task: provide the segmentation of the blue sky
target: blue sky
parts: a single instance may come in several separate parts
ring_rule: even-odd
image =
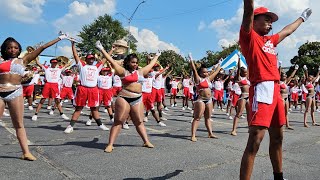
[[[185,0],[147,0],[139,8],[133,19],[131,26],[131,31],[139,41],[138,46],[138,51],[147,51],[151,52],[160,49],[172,49],[183,55],[192,52],[195,59],[199,59],[205,56],[206,50],[221,51],[221,45],[226,45],[231,44],[238,40],[238,33],[242,15],[242,0],[201,0],[197,1]],[[24,48],[29,45],[33,45],[42,41],[46,42],[57,37],[57,32],[60,30],[67,32],[75,36],[82,26],[91,22],[98,16],[108,12],[114,19],[121,21],[124,27],[128,26],[127,20],[116,13],[119,12],[129,17],[141,0],[66,0],[17,0],[1,0],[0,5],[3,9],[0,13],[2,28],[0,35],[1,43],[6,37],[11,36],[15,38],[21,43]],[[318,1],[314,0],[283,0],[279,2],[278,0],[256,0],[256,6],[266,5],[271,10],[277,12],[281,18],[274,26],[275,31],[279,31],[284,26],[299,17],[304,8],[311,6],[316,7],[320,5]],[[292,36],[285,41],[283,46],[279,47],[279,54],[285,65],[295,55],[299,46],[308,40],[311,41],[319,40],[320,34],[319,14],[314,13],[311,19]],[[43,54],[70,56],[70,43],[67,41],[60,41],[56,47],[49,48]]]

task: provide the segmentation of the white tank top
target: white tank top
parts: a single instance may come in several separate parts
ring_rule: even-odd
[[[165,88],[165,83],[166,77],[162,77],[161,88]]]
[[[147,79],[146,77],[144,82],[143,80],[142,87],[142,92],[149,93],[153,92],[152,91],[152,87],[153,79],[152,77],[148,77]]]
[[[153,78],[153,88],[157,89],[161,89],[161,87],[162,85],[161,86],[162,80],[162,74],[160,74],[156,79],[155,77],[157,73],[158,75],[158,72],[154,72],[156,71],[152,72],[151,74]]]
[[[238,83],[234,83],[232,87],[232,90],[236,93],[234,94],[241,95],[242,91],[241,93],[241,89]]]
[[[177,89],[179,82],[180,81],[171,81],[170,84],[171,84],[171,88],[176,89]]]
[[[113,86],[118,87],[122,87],[122,84],[121,79],[118,75],[114,75],[113,78]]]
[[[222,90],[223,89],[223,85],[222,81],[214,81],[214,89],[217,90]]]
[[[95,65],[88,65],[81,61],[80,60],[78,64],[80,75],[80,82],[82,86],[91,87],[96,87],[97,85],[97,81],[99,74],[104,64],[98,63]]]
[[[190,79],[183,79],[183,83],[182,81],[183,87],[184,87],[188,88],[190,85]]]

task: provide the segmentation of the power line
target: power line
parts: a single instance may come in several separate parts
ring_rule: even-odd
[[[155,20],[171,18],[171,17],[184,15],[186,14],[190,14],[198,12],[204,9],[210,8],[221,5],[222,4],[232,1],[233,0],[224,0],[226,1],[222,1],[211,5],[209,5],[205,7],[195,9],[187,10],[184,12],[177,13],[165,16],[154,17],[150,18],[135,18],[135,20],[142,21]]]

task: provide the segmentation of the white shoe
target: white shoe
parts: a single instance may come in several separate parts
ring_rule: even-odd
[[[67,103],[68,101],[68,99],[64,100],[63,102]]]
[[[288,110],[287,114],[291,114],[290,110],[289,112]]]
[[[188,110],[192,110],[192,108],[188,107],[187,108]]]
[[[91,126],[92,122],[93,121],[89,119],[86,123],[87,126]]]
[[[129,125],[126,123],[123,124],[123,129],[129,129]]]
[[[50,110],[49,115],[53,115],[54,113],[54,111],[52,110]]]
[[[36,106],[36,102],[34,102],[36,101],[32,102],[32,105]]]
[[[69,118],[64,114],[62,114],[61,117],[65,120],[69,120]]]
[[[63,101],[61,101],[60,103],[61,107],[63,105]]]
[[[164,122],[159,122],[158,125],[162,127],[166,127],[166,124],[162,123]]]
[[[33,115],[32,117],[32,121],[37,121],[37,115]]]
[[[48,111],[49,110],[53,108],[51,106],[47,106]]]
[[[167,115],[169,114],[164,111],[162,111],[162,114]]]
[[[27,103],[24,103],[24,106],[28,105],[28,101]]]
[[[89,109],[89,106],[86,105],[85,108]]]
[[[194,110],[191,110],[191,114],[193,114]]]
[[[214,109],[212,109],[212,112],[214,112]]]
[[[99,126],[100,129],[106,131],[108,131],[110,129],[103,124]]]
[[[29,110],[33,110],[33,107],[31,106],[28,107]]]
[[[225,112],[226,110],[225,109],[221,109],[221,111]]]
[[[103,112],[108,113],[108,110],[106,109],[103,110],[105,111]]]
[[[185,110],[185,107],[182,107],[182,110]]]
[[[226,112],[226,116],[229,116],[231,114],[227,113]]]
[[[174,107],[177,107],[177,104],[174,104]]]
[[[148,122],[148,118],[146,117],[144,117],[143,121],[146,122]]]
[[[172,104],[171,107],[174,107],[174,104]]]
[[[165,107],[164,110],[169,111],[168,107]]]
[[[11,115],[5,111],[3,112],[3,116],[8,117]]]
[[[68,125],[66,129],[65,128],[64,133],[69,134],[73,132],[73,127],[70,125]]]
[[[83,111],[81,111],[80,114],[83,114]]]
[[[289,108],[289,111],[292,111],[292,108]]]
[[[113,123],[114,122],[114,118],[110,119],[111,122]]]
[[[229,116],[229,119],[232,120],[234,118],[231,116]]]
[[[241,119],[245,119],[245,116],[241,115],[240,119],[241,117]]]
[[[192,123],[193,123],[193,119],[189,122]]]
[[[166,121],[168,120],[164,117],[160,117],[160,120],[165,121]]]

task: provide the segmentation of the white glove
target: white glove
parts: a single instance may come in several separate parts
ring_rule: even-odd
[[[304,65],[303,68],[305,70],[307,70],[308,69],[306,65]]]
[[[302,13],[300,17],[302,18],[304,22],[308,20],[309,17],[312,13],[312,9],[308,8],[306,9],[302,12]]]
[[[190,52],[188,55],[189,61],[192,61],[193,60],[192,55]]]
[[[69,38],[68,37],[68,35],[63,33],[61,33],[58,38],[61,40]]]
[[[221,58],[218,63],[218,65],[221,65],[223,60],[222,58]]]
[[[101,52],[104,48],[99,40],[95,43],[96,48],[100,50]]]
[[[156,54],[156,56],[160,56],[161,55],[161,51],[158,51]]]
[[[282,65],[282,61],[279,61],[278,63],[280,68]]]
[[[298,70],[299,69],[299,65],[295,65],[295,70]]]

